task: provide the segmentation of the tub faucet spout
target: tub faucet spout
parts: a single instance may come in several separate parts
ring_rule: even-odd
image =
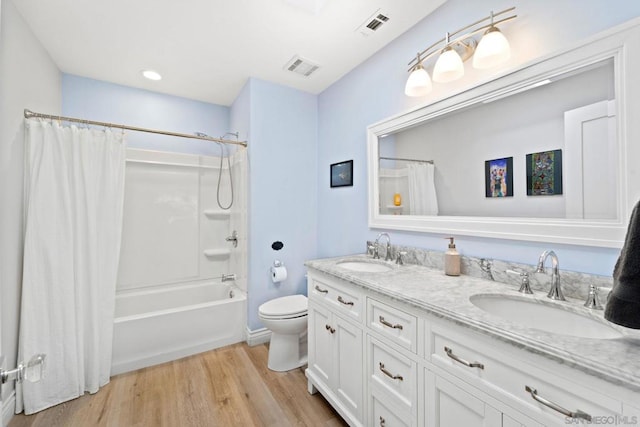
[[[564,301],[566,300],[562,292],[561,288],[559,272],[559,264],[557,256],[553,250],[547,250],[542,253],[539,258],[536,271],[538,273],[545,273],[544,264],[547,257],[551,257],[552,265],[551,286],[547,297],[551,299],[556,300]]]

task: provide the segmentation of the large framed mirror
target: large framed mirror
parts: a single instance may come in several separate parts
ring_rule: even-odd
[[[368,127],[369,227],[606,247],[622,247],[629,214],[640,193],[637,160],[640,130],[640,87],[632,78],[640,72],[640,29],[636,23],[622,26],[572,48],[526,65],[515,71],[452,96],[393,117]]]

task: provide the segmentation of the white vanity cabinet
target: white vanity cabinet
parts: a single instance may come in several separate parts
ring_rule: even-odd
[[[591,424],[628,425],[635,420],[640,424],[640,393],[604,380],[558,361],[518,347],[518,337],[474,328],[473,322],[454,321],[403,301],[401,295],[387,296],[383,287],[379,291],[309,268],[309,364],[307,372],[310,392],[318,388],[350,425],[421,427],[533,427],[589,424],[588,416],[593,417]],[[593,342],[597,346],[606,346],[606,342]]]
[[[331,278],[309,274],[308,287],[309,302],[308,315],[308,366],[307,373],[310,394],[318,389],[348,423],[355,426],[365,425],[363,421],[364,380],[363,329],[361,322],[361,300],[357,288],[345,288]]]
[[[573,369],[518,349],[488,336],[440,319],[432,319],[425,328],[425,352],[435,371],[456,377],[477,391],[477,395],[495,402],[494,406],[502,412],[512,408],[518,411],[511,415],[524,425],[559,425],[587,423],[587,417],[620,417],[622,413],[622,398],[624,393],[600,380]]]
[[[457,385],[441,376],[437,375],[425,370],[425,386],[426,392],[425,413],[426,425],[437,427],[451,427],[455,426],[476,427],[485,427],[504,426],[501,412],[478,397],[476,393],[464,384]]]

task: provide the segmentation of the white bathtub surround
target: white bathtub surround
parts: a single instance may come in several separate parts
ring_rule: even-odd
[[[169,361],[243,341],[245,340],[244,328],[246,324],[246,294],[234,285],[220,282],[209,281],[188,285],[183,284],[118,293],[116,300],[116,315],[114,329],[112,375],[123,373]]]
[[[233,204],[230,209],[224,209],[217,204],[218,192],[221,206],[228,207],[232,199],[227,161],[223,158],[220,174],[220,157],[131,149],[127,153],[123,239],[116,297],[112,374],[117,374],[165,362],[245,340],[246,310],[246,207],[246,149],[238,149],[231,156],[233,184]],[[222,282],[222,278],[234,274],[235,280]],[[229,239],[236,231],[237,246]]]
[[[77,397],[87,392],[94,393],[109,381],[111,361],[114,301],[122,221],[125,147],[124,134],[119,131],[63,127],[58,124],[31,119],[25,121],[27,146],[26,153],[26,214],[23,279],[19,350],[19,360],[27,360],[36,353],[46,353],[46,369],[44,378],[38,383],[25,382],[18,388],[16,410],[29,414]]]

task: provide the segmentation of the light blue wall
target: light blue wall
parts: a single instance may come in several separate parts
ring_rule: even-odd
[[[234,101],[230,108],[230,128],[239,133],[239,140],[249,141],[251,139],[250,130],[250,119],[251,107],[250,85],[248,82],[242,89]]]
[[[218,138],[229,130],[229,107],[134,88],[72,75],[64,74],[62,80],[62,115],[100,121],[189,134],[202,132]],[[128,147],[135,148],[202,154],[219,155],[219,147],[215,144],[197,140],[145,133],[128,131],[127,135]]]
[[[229,130],[240,132],[240,139],[249,141],[249,159],[248,302],[248,324],[251,329],[259,329],[258,306],[269,299],[296,293],[306,293],[304,261],[316,257],[317,209],[317,96],[256,79],[250,79],[238,96],[231,108],[118,85],[71,75],[62,75],[62,114],[75,117],[185,133],[202,132],[219,137]],[[130,147],[191,153],[218,154],[217,146],[205,142],[134,132],[129,132],[127,139]],[[288,268],[289,278],[276,286],[271,282],[269,270],[275,259],[283,261]],[[271,250],[271,243],[277,240],[284,242],[284,249],[278,252]]]
[[[306,285],[304,261],[316,257],[317,234],[317,96],[257,79],[250,79],[240,98],[250,97],[249,160],[250,164],[249,191],[249,216],[248,327],[253,330],[263,327],[258,320],[258,306],[264,302],[277,297],[298,293],[306,293]],[[288,270],[288,278],[279,284],[273,284],[270,277],[270,269],[275,259],[283,261]],[[273,241],[282,241],[285,247],[279,251],[272,250],[271,245]]]
[[[318,180],[318,237],[318,257],[364,252],[366,239],[374,239],[381,230],[368,229],[367,221],[366,126],[420,104],[429,103],[428,98],[415,99],[404,96],[404,85],[408,76],[405,66],[415,53],[441,37],[444,32],[454,30],[487,15],[490,10],[498,11],[515,5],[519,18],[509,24],[509,35],[513,49],[511,68],[560,49],[596,33],[640,15],[640,2],[629,0],[611,2],[607,0],[546,0],[542,1],[510,0],[480,1],[451,0],[319,95]],[[610,276],[619,250],[465,237],[459,236],[456,245],[463,255],[485,257],[534,264],[542,250],[552,247],[558,254],[563,269]],[[392,231],[391,235],[392,243],[444,251],[446,247],[441,235]],[[328,170],[330,163],[354,158],[354,187],[329,189]],[[430,96],[442,97],[463,89],[490,77],[493,71],[468,75],[460,82],[437,86]]]

